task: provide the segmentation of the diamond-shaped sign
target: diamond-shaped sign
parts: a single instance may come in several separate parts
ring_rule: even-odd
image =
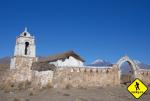
[[[148,88],[141,80],[137,79],[135,79],[128,87],[128,91],[137,99],[139,99],[148,89]]]

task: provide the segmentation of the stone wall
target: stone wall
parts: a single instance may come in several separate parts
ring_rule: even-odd
[[[59,68],[55,71],[54,75],[53,84],[54,88],[64,88],[68,86],[75,87],[91,87],[106,86],[110,85],[111,86],[118,85],[120,83],[118,73],[118,68],[114,66],[113,67],[107,68],[81,68],[77,67],[79,68],[68,67],[70,68],[66,67],[68,68],[62,67],[64,68]]]
[[[26,72],[22,70],[9,70],[5,71],[1,71],[0,73],[0,77],[1,81],[5,81],[2,83],[6,82],[10,82],[14,83],[26,81],[31,81],[31,72],[30,71]]]
[[[136,77],[143,81],[145,84],[150,85],[150,69],[139,69],[137,72]]]
[[[18,57],[14,56],[11,60],[10,67],[11,70],[16,69],[23,70],[27,69],[25,70],[30,70],[32,65],[32,63],[37,61],[37,58],[35,57],[31,57],[17,56]]]
[[[47,71],[39,71],[41,72],[37,71],[32,71],[32,86],[35,88],[41,88],[49,86],[52,86],[53,72],[54,71],[49,70]]]
[[[8,70],[6,71],[0,71],[0,85],[1,89],[9,90],[7,89],[11,90],[12,89],[19,89],[24,88],[28,85],[25,85],[31,81],[31,72],[30,71],[26,72],[22,70]]]
[[[9,70],[5,71],[0,71],[0,85],[2,89],[12,89],[10,88],[15,89],[13,88],[17,89],[30,87],[33,88],[40,89],[49,85],[52,83],[53,75],[53,71],[39,71],[41,72],[36,71],[28,70],[30,71],[18,70]]]
[[[51,86],[52,86],[55,88],[65,88],[71,86],[69,87],[74,87],[78,88],[83,87],[92,87],[111,86],[119,85],[120,83],[120,72],[118,67],[116,66],[118,65],[113,65],[112,67],[102,68],[98,68],[80,67],[65,67],[57,68],[54,72],[50,70],[44,71],[26,70],[14,70],[0,71],[0,87],[6,89],[4,88],[19,87],[23,87],[24,88],[29,86],[36,89],[40,89],[44,87]],[[150,70],[142,69],[140,69],[136,71],[135,77],[141,79],[144,83],[149,85],[150,83]]]

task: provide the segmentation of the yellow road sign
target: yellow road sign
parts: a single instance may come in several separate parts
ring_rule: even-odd
[[[148,89],[148,88],[141,80],[137,79],[135,79],[128,87],[128,91],[137,99],[139,99]]]

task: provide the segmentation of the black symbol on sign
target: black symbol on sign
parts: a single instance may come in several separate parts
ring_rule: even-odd
[[[139,83],[137,81],[135,86],[136,90],[140,90],[139,85]]]

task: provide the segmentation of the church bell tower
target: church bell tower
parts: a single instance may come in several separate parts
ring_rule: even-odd
[[[17,37],[16,42],[15,48],[14,55],[11,60],[10,69],[30,69],[31,67],[33,62],[37,61],[36,55],[36,51],[35,40],[34,36],[30,36],[32,35],[27,31],[27,28],[25,28],[24,32],[21,33],[19,37]]]

